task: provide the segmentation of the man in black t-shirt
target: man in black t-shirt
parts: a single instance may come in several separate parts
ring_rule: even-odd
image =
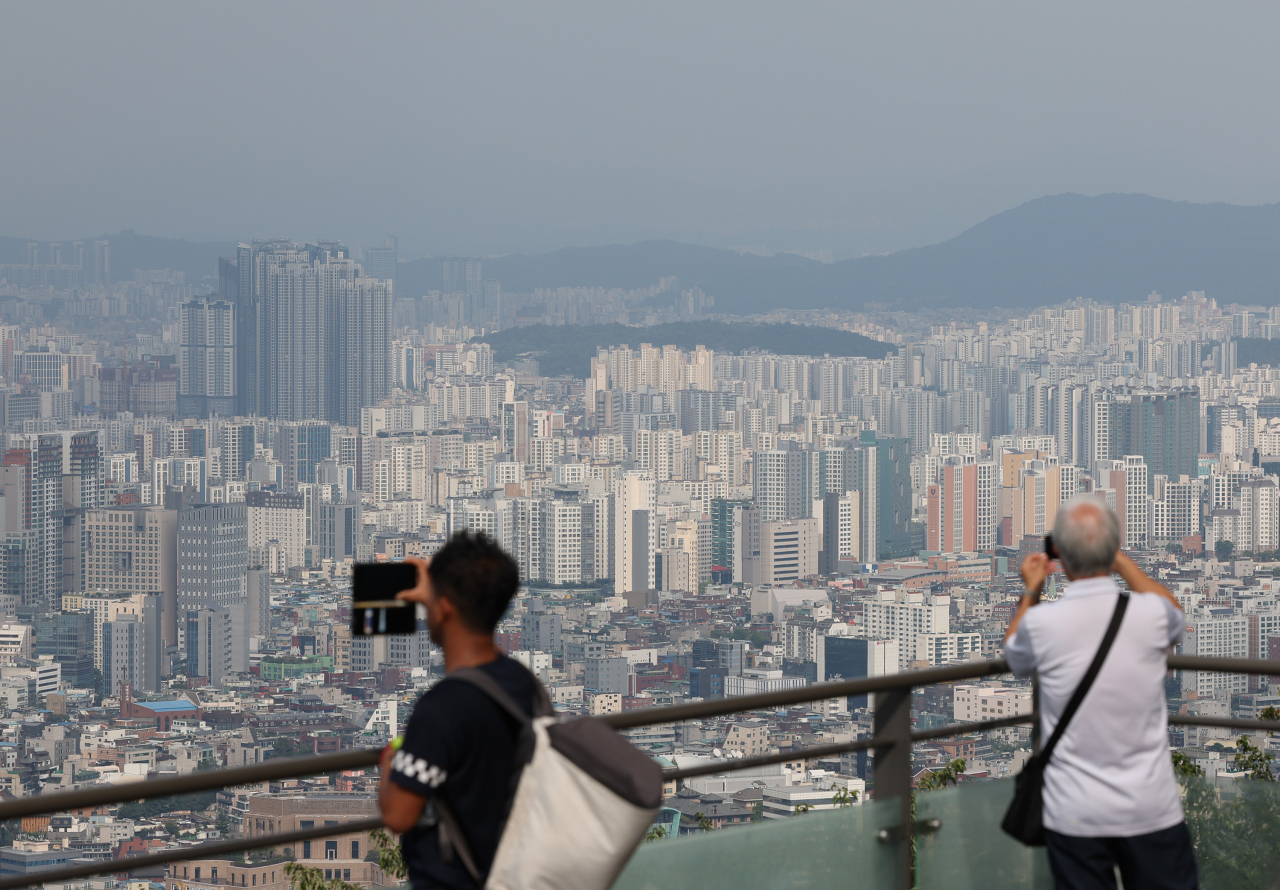
[[[514,719],[471,683],[441,681],[422,696],[414,707],[399,751],[388,746],[381,758],[380,806],[385,825],[402,835],[402,846],[413,890],[429,888],[474,888],[482,884],[491,865],[503,827],[505,804],[510,793],[519,727]],[[407,558],[418,566],[419,586],[396,597],[425,605],[430,638],[442,648],[447,673],[463,668],[477,668],[485,672],[532,716],[538,682],[524,667],[499,653],[493,638],[494,628],[506,611],[518,585],[518,566],[499,546],[482,533],[458,532],[429,562]],[[473,879],[456,853],[448,858],[442,853],[437,827],[422,818],[428,800],[442,795],[453,813],[475,860],[482,881]]]

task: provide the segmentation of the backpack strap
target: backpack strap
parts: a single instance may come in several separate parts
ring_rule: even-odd
[[[532,719],[490,675],[478,667],[459,669],[448,674],[444,679],[466,682],[484,692],[491,700],[516,721],[519,727],[516,758],[507,799],[503,803],[504,820],[510,810],[523,768],[532,758],[535,742]],[[477,884],[484,884],[475,859],[461,826],[443,794],[434,795],[432,802],[439,816],[438,836],[441,856],[444,861],[451,861],[455,852],[466,870]],[[534,685],[534,717],[552,716],[555,712],[549,697],[539,680],[529,672]]]
[[[482,691],[521,726],[528,724],[531,718],[489,674],[480,668],[461,668],[448,674],[445,679],[450,680],[459,680],[469,683]],[[554,709],[545,688],[537,678],[525,669],[534,685],[534,718],[554,715]]]
[[[1129,593],[1121,592],[1107,628],[1098,650],[1058,721],[1051,737],[1039,755],[1043,764],[1047,764],[1055,748],[1082,702],[1097,676],[1117,635],[1130,598]]]

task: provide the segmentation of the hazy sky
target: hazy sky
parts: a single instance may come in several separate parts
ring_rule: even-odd
[[[666,237],[712,245],[835,251],[836,258],[936,242],[1024,200],[1057,192],[1141,192],[1174,199],[1252,204],[1280,201],[1279,8],[1273,4],[1141,3],[561,3],[60,3],[23,1],[4,4],[0,82],[0,234],[42,238],[84,237],[131,228],[151,234],[214,239],[339,237],[359,245],[396,232],[403,255],[528,251]]]

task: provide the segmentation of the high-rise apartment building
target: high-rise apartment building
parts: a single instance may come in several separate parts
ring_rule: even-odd
[[[185,635],[186,671],[188,676],[204,678],[212,685],[219,685],[228,674],[244,672],[248,669],[248,635],[246,629],[247,608],[243,603],[229,607],[213,607],[186,611],[185,616]]]
[[[362,405],[373,404],[390,393],[390,370],[392,282],[360,275],[361,269],[349,256],[347,248],[336,242],[317,242],[300,247],[286,240],[239,245],[235,264],[224,260],[219,267],[222,299],[235,302],[238,399],[240,414],[265,414],[287,420],[330,420],[355,425]]]
[[[64,438],[62,434],[31,434],[11,438],[12,448],[5,450],[0,475],[6,503],[6,536],[11,538],[11,547],[7,546],[6,589],[19,597],[19,606],[29,614],[59,609],[63,583],[64,494],[63,490],[64,464]],[[14,498],[13,506],[9,505],[9,497]]]
[[[1198,476],[1197,460],[1200,448],[1200,397],[1198,388],[1186,387],[1157,390],[1117,387],[1090,391],[1081,401],[1082,430],[1080,439],[1085,449],[1081,465],[1091,469],[1098,461],[1123,459],[1130,454],[1143,457],[1148,474],[1147,487],[1151,487],[1151,476],[1158,474],[1173,478],[1183,475]]]
[[[387,236],[381,246],[366,248],[364,252],[364,272],[368,277],[394,281],[396,277],[398,261],[398,239],[394,236]]]
[[[178,413],[182,417],[207,417],[211,415],[233,416],[237,408],[236,369],[236,335],[235,304],[226,300],[201,300],[184,303],[180,309]]]
[[[154,507],[128,507],[88,511],[85,516],[86,556],[86,592],[111,591],[127,595],[142,594],[160,594],[159,604],[162,633],[165,646],[177,645],[177,511]]]
[[[244,503],[225,504],[199,504],[180,511],[177,520],[177,609],[181,613],[209,606],[227,606],[247,600],[248,544],[248,509]]]
[[[631,471],[623,474],[614,484],[614,555],[615,565],[614,588],[616,595],[638,590],[652,590],[656,588],[655,559],[657,548],[656,484],[647,473]]]
[[[768,522],[809,517],[812,513],[815,495],[811,467],[816,452],[803,449],[794,443],[785,443],[795,447],[756,451],[754,467],[754,502],[761,512],[762,521]]]
[[[282,463],[284,470],[284,486],[293,491],[301,483],[313,483],[317,481],[315,472],[317,464],[331,457],[331,426],[326,423],[312,422],[280,423],[276,436],[275,457]]]
[[[247,508],[248,540],[251,562],[256,565],[262,565],[275,573],[286,571],[292,567],[306,564],[308,518],[303,494],[261,490],[246,492],[245,503]]]
[[[940,552],[986,552],[995,548],[999,514],[999,503],[995,463],[966,463],[963,457],[949,457],[939,469],[937,482],[927,487],[927,549]]]

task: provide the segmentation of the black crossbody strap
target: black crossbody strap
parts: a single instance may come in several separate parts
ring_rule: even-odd
[[[1056,725],[1053,734],[1038,756],[1042,763],[1047,763],[1052,755],[1053,751],[1095,680],[1117,635],[1130,598],[1129,593],[1121,592],[1101,643],[1090,665],[1068,703]]]

